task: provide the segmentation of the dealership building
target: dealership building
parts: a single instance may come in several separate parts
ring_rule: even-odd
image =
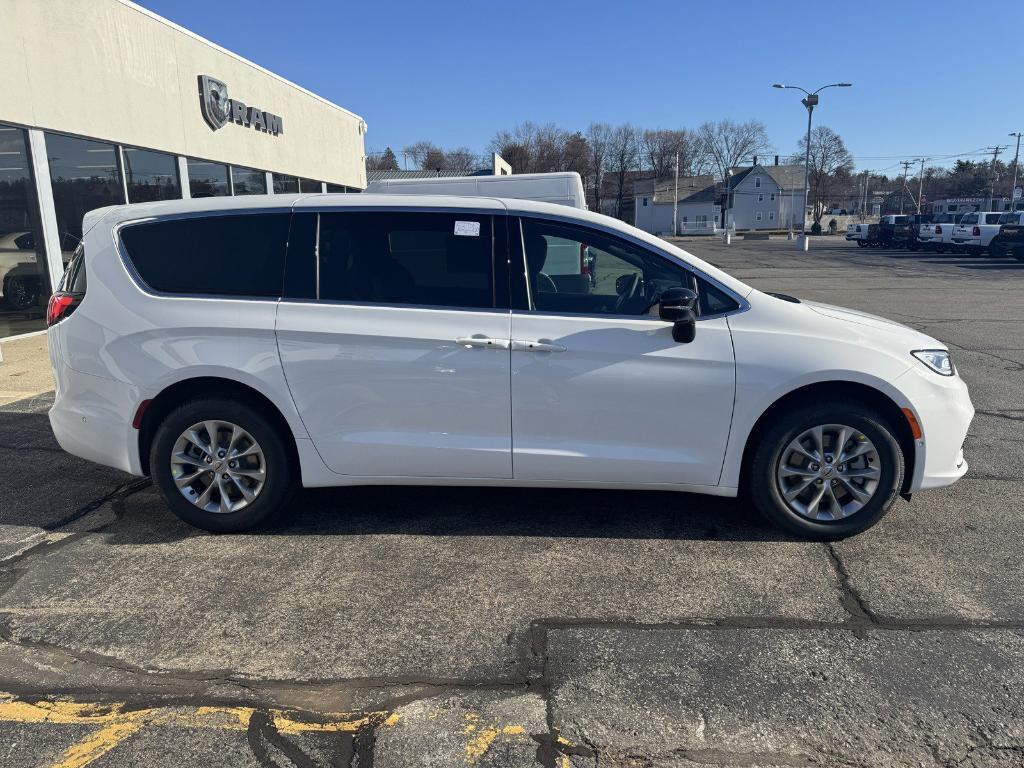
[[[84,212],[101,206],[168,199],[232,195],[260,195],[314,191],[358,191],[366,186],[364,143],[366,124],[361,117],[126,0],[0,0],[4,43],[0,48],[0,339],[43,328],[45,304],[79,240]]]

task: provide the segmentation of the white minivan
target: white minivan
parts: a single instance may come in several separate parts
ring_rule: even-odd
[[[404,484],[661,489],[727,496],[745,492],[768,518],[806,538],[835,539],[864,530],[882,517],[899,495],[950,484],[967,472],[962,447],[974,410],[945,345],[917,331],[864,313],[761,292],[670,244],[611,218],[569,207],[523,200],[363,194],[218,198],[112,207],[86,214],[84,238],[48,307],[49,347],[57,385],[50,421],[60,445],[73,454],[138,475],[151,475],[176,515],[211,531],[237,531],[259,524],[283,508],[295,487]],[[594,280],[565,280],[547,260],[551,242],[572,243],[595,254]]]

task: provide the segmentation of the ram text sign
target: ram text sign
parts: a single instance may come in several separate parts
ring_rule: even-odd
[[[283,133],[283,122],[281,117],[256,107],[250,107],[240,101],[229,98],[226,84],[208,75],[199,75],[199,90],[201,109],[205,119],[212,129],[216,130],[226,125],[229,121],[277,136]]]

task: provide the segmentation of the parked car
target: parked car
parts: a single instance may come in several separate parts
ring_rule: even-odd
[[[729,496],[744,492],[767,517],[796,534],[828,541],[865,530],[883,516],[898,496],[953,483],[968,470],[961,448],[975,409],[944,344],[913,329],[860,312],[760,291],[661,239],[601,214],[527,200],[376,195],[278,195],[157,202],[111,208],[85,215],[84,238],[48,307],[49,347],[57,386],[49,421],[62,448],[76,455],[138,475],[150,475],[177,516],[213,531],[243,531],[282,511],[295,487],[395,484],[657,489]],[[545,257],[553,237],[597,252],[596,285],[555,290]]]
[[[1024,211],[1014,211],[1001,214],[999,220],[999,233],[990,241],[989,250],[993,256],[1014,257],[1024,262]]]
[[[851,223],[847,225],[846,241],[855,241],[859,247],[869,247],[877,244],[877,236],[878,224],[858,223]]]
[[[940,252],[953,249],[954,245],[952,239],[954,229],[962,214],[954,213],[936,213],[931,215],[927,222],[922,222],[919,227],[918,241],[925,250]]]
[[[35,234],[31,231],[19,231],[0,233],[0,306],[16,310],[24,310],[38,305],[43,286],[43,282],[36,253]]]
[[[905,215],[887,215],[880,217],[878,224],[849,224],[846,239],[857,241],[859,247],[901,248],[906,246],[910,237],[909,217]]]
[[[952,242],[963,249],[966,253],[977,255],[988,249],[991,242],[999,233],[1001,212],[973,212],[965,214],[954,228]]]

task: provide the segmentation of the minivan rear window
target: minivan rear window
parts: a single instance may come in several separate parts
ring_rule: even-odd
[[[121,230],[121,239],[127,256],[141,280],[151,289],[164,293],[194,295],[280,297],[282,293],[284,263],[289,224],[289,213],[261,213],[179,218],[127,226]]]

